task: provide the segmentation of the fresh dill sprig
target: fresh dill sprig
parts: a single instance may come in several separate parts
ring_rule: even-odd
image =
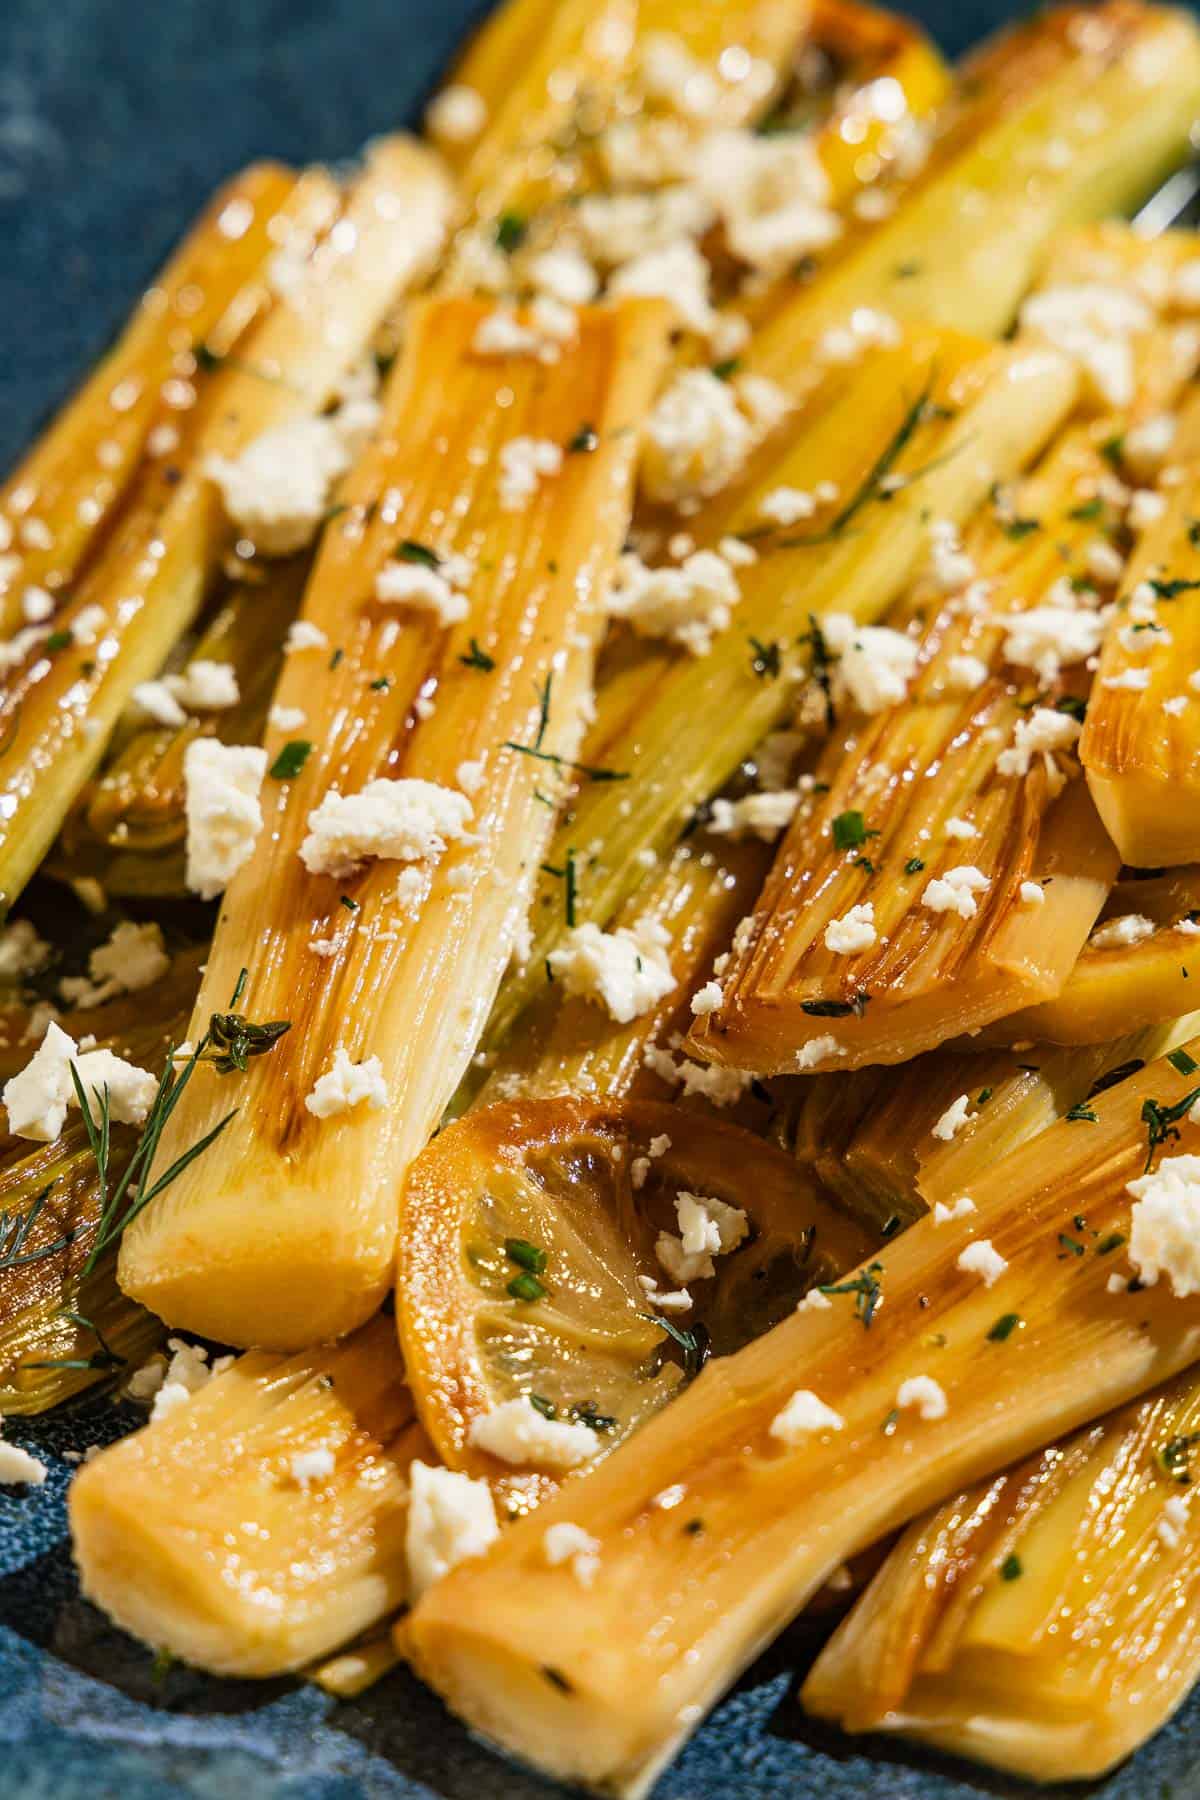
[[[865,1328],[869,1329],[883,1299],[882,1283],[880,1279],[884,1271],[883,1263],[876,1261],[868,1265],[863,1272],[843,1283],[822,1286],[819,1291],[825,1295],[853,1294],[855,1298],[855,1312]]]
[[[59,1253],[69,1245],[77,1234],[77,1229],[72,1229],[50,1243],[35,1251],[25,1250],[55,1183],[52,1179],[35,1197],[29,1209],[23,1215],[0,1210],[0,1273],[37,1263]]]

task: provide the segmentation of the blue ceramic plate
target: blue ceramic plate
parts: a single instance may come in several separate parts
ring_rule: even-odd
[[[349,156],[366,137],[411,118],[484,0],[0,0],[0,464],[6,465],[106,343],[145,281],[216,183],[251,158],[271,154],[296,162]],[[61,1457],[131,1427],[106,1401],[91,1401],[10,1435],[48,1459],[53,1473],[42,1491],[0,1491],[0,1796],[37,1800],[160,1800],[170,1795],[257,1800],[416,1800],[419,1795],[451,1800],[530,1800],[560,1791],[478,1748],[413,1679],[397,1672],[356,1703],[338,1705],[303,1685],[222,1683],[180,1670],[156,1680],[148,1653],[113,1630],[80,1599],[67,1550],[63,1501],[71,1466]],[[812,1644],[798,1627],[747,1675],[663,1779],[656,1800],[854,1800],[886,1794],[897,1800],[949,1800],[1033,1792],[1016,1783],[884,1744],[852,1743],[805,1720],[794,1696]],[[1200,1795],[1199,1701],[1111,1781],[1086,1791],[1111,1800],[1183,1800]],[[929,0],[915,10],[953,54],[999,21],[1006,9],[983,0]]]

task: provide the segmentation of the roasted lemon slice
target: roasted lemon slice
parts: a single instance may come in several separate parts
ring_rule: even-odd
[[[728,1354],[778,1321],[816,1284],[833,1281],[874,1247],[862,1230],[835,1211],[809,1174],[789,1157],[738,1127],[669,1105],[646,1102],[601,1103],[568,1098],[498,1104],[456,1121],[415,1161],[405,1189],[396,1300],[400,1335],[419,1415],[447,1465],[488,1477],[513,1512],[537,1503],[560,1478],[554,1456],[534,1448],[527,1459],[475,1441],[480,1419],[517,1400],[550,1424],[588,1427],[596,1441],[574,1433],[578,1462],[594,1460],[665,1403],[711,1354]]]

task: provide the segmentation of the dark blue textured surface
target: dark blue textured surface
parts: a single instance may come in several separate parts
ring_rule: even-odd
[[[217,181],[252,157],[269,154],[297,161],[350,155],[365,137],[411,117],[484,0],[16,0],[0,0],[0,464],[6,464],[111,335],[136,293]],[[399,1673],[354,1704],[339,1706],[302,1686],[218,1683],[178,1670],[156,1682],[148,1655],[112,1630],[79,1599],[65,1547],[62,1498],[70,1470],[59,1454],[118,1433],[123,1422],[104,1401],[92,1401],[35,1427],[9,1431],[52,1461],[52,1479],[42,1491],[0,1490],[0,1796],[31,1800],[162,1800],[173,1795],[254,1800],[546,1800],[559,1790],[499,1762],[470,1742],[430,1695]],[[1016,1784],[883,1746],[875,1757],[804,1720],[794,1699],[807,1641],[799,1629],[784,1639],[730,1697],[663,1780],[657,1800],[956,1800],[1029,1792]],[[1111,1800],[1189,1800],[1200,1795],[1200,1705],[1194,1705],[1113,1781],[1085,1792]],[[994,22],[1003,8],[984,0],[931,0],[918,11],[953,53]]]

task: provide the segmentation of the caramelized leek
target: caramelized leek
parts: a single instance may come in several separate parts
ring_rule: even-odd
[[[1132,1205],[1125,1186],[1147,1166],[1146,1101],[1159,1121],[1179,1115],[1180,1151],[1200,1147],[1200,1129],[1182,1117],[1194,1085],[1162,1061],[1096,1100],[1096,1124],[1059,1123],[996,1165],[975,1186],[973,1214],[947,1224],[924,1218],[829,1293],[830,1309],[804,1310],[732,1356],[712,1361],[691,1388],[590,1473],[570,1482],[533,1517],[516,1523],[482,1561],[461,1566],[424,1596],[401,1629],[400,1641],[421,1673],[472,1727],[553,1776],[638,1796],[760,1647],[797,1613],[837,1564],[936,1502],[1168,1378],[1193,1360],[1200,1340],[1200,1297],[1177,1298],[1169,1281],[1129,1290],[1126,1249]],[[547,1526],[567,1520],[597,1539],[595,1581],[584,1587],[567,1565],[549,1566],[543,1545]],[[920,1376],[935,1383],[944,1403],[915,1410],[901,1385]],[[971,1243],[986,1275],[958,1265]]]
[[[839,1626],[804,1683],[805,1708],[850,1730],[896,1732],[1040,1781],[1075,1781],[1101,1776],[1158,1729],[1186,1696],[1200,1671],[1200,1644],[1194,1623],[1200,1586],[1200,1537],[1190,1496],[1190,1457],[1200,1421],[1200,1386],[1189,1371],[1138,1402],[1048,1447],[989,1482],[966,1490],[909,1527],[849,1617]]]

